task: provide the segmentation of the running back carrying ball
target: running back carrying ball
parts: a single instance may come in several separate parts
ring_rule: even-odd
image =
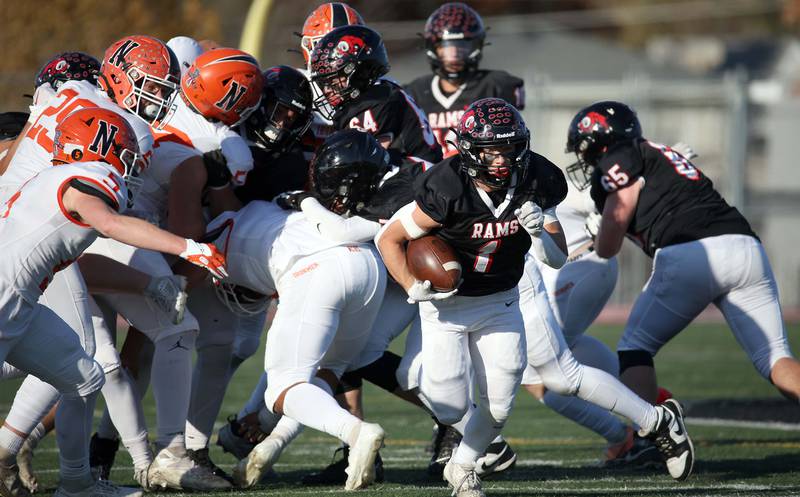
[[[429,235],[408,242],[406,259],[409,270],[414,277],[421,281],[427,280],[431,282],[431,287],[438,292],[448,292],[453,290],[460,284],[462,269],[454,251],[446,242],[434,235]]]

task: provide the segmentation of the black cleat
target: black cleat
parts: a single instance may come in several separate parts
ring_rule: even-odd
[[[659,419],[653,432],[645,435],[654,442],[666,463],[670,475],[677,480],[685,480],[691,474],[694,461],[694,447],[685,427],[682,408],[676,399],[669,399],[655,407],[659,412]]]
[[[100,438],[96,432],[91,438],[90,443],[90,466],[93,477],[97,480],[110,480],[110,472],[114,463],[116,454],[119,448],[120,442],[118,439],[108,439]]]
[[[186,449],[187,455],[196,465],[206,469],[212,473],[213,475],[223,479],[232,484],[233,484],[233,478],[211,461],[209,454],[209,449],[207,448],[194,450],[192,449]]]
[[[303,485],[344,485],[347,480],[347,475],[345,471],[348,465],[349,447],[345,446],[336,449],[334,453],[333,461],[321,471],[309,474],[302,478]],[[384,470],[382,460],[379,453],[375,460],[375,483],[382,483],[384,480]],[[343,453],[341,459],[335,460],[339,452]]]
[[[475,470],[478,476],[482,478],[509,470],[515,466],[517,459],[517,455],[506,441],[503,440],[499,442],[491,443],[487,448],[485,453],[476,463]]]
[[[436,436],[434,440],[434,451],[428,466],[428,474],[434,477],[441,478],[443,475],[444,468],[451,458],[454,451],[458,446],[461,441],[462,437],[454,428],[446,425],[440,425],[436,432]]]

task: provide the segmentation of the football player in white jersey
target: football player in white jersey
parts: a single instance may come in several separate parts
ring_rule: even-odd
[[[89,471],[87,441],[95,397],[103,383],[102,369],[86,353],[68,324],[38,300],[56,272],[68,266],[83,253],[99,234],[151,249],[177,255],[221,277],[225,276],[224,257],[212,246],[176,236],[135,218],[119,215],[128,205],[128,185],[134,181],[143,162],[139,153],[135,132],[118,113],[102,108],[82,108],[64,118],[55,130],[52,161],[54,165],[80,163],[42,170],[6,200],[0,219],[0,231],[7,242],[4,250],[7,264],[0,268],[0,280],[4,287],[2,329],[0,333],[0,359],[40,377],[57,387],[62,394],[56,422],[65,428],[58,431],[61,454],[61,481],[56,496],[123,495],[141,494],[102,482],[95,482]],[[12,455],[0,451],[0,485],[18,485]],[[0,430],[0,439],[16,438],[13,442],[22,443],[21,431],[6,424]],[[3,495],[20,495],[20,488],[3,488]],[[147,474],[136,476],[146,482]]]
[[[73,110],[85,107],[102,107],[118,113],[124,117],[135,131],[140,150],[145,160],[152,154],[152,141],[149,124],[164,117],[176,90],[177,68],[174,57],[161,41],[147,36],[129,36],[118,41],[107,50],[97,84],[90,80],[70,81],[61,84],[54,95],[52,85],[41,84],[37,89],[35,101],[27,127],[17,139],[17,148],[8,169],[0,180],[5,192],[4,197],[37,172],[49,167],[56,124]],[[84,338],[101,328],[93,329],[85,286],[76,266],[71,266],[57,274],[43,296],[43,302],[50,307]],[[136,408],[116,397],[131,391],[132,386],[124,379],[119,382],[110,380],[104,389],[106,396],[112,400],[107,403],[118,408],[119,420],[131,425],[123,431],[130,435],[131,453],[142,453],[133,460],[141,460],[144,466],[149,458],[146,441],[141,435],[144,431],[143,422],[138,422],[130,415]],[[41,384],[29,386],[34,390],[28,393],[28,380],[19,394],[38,403],[35,408],[29,405],[25,417],[43,417],[54,400],[55,392],[51,389],[45,394],[40,390]],[[106,374],[119,374],[119,362],[115,351],[110,356],[112,360],[101,358]],[[171,324],[172,315],[148,310],[149,315],[164,316],[164,320]],[[136,181],[129,190],[133,190],[142,183]],[[168,404],[173,399],[167,395],[167,400],[160,404]],[[191,367],[187,353],[187,370]],[[110,340],[97,340],[102,344]],[[163,259],[160,254],[152,254]]]
[[[374,460],[385,434],[379,425],[360,421],[338,405],[331,394],[339,377],[365,344],[382,299],[386,280],[385,272],[373,248],[365,244],[332,242],[321,237],[301,213],[289,214],[271,203],[254,200],[238,212],[225,214],[214,221],[209,228],[226,227],[214,242],[236,265],[226,282],[246,287],[263,295],[280,293],[280,302],[267,339],[265,368],[270,380],[264,398],[270,411],[288,416],[307,426],[323,431],[351,444],[349,475],[345,488],[349,490],[366,487],[374,480]],[[246,460],[241,461],[233,475],[238,485],[248,487],[254,485],[273,462],[269,457],[273,453],[268,447],[257,446]]]
[[[205,230],[202,196],[207,193],[212,214],[238,208],[238,203],[229,186],[230,181],[243,181],[252,164],[252,158],[244,140],[229,128],[246,118],[258,103],[261,92],[261,74],[256,61],[246,53],[233,49],[216,49],[199,56],[181,78],[181,93],[167,117],[170,121],[153,127],[156,143],[148,171],[143,176],[143,187],[134,207],[163,227],[183,236],[201,237]],[[155,466],[164,466],[163,479],[169,488],[219,489],[231,486],[207,464],[207,457],[199,457],[191,447],[186,451],[184,432],[187,425],[191,394],[191,356],[199,325],[195,316],[187,312],[183,325],[165,329],[142,300],[114,294],[103,298],[156,344],[154,364],[172,364],[171,371],[152,375],[154,394],[170,395],[174,408],[164,412],[170,419],[159,418],[158,448],[169,447],[170,451],[161,450],[155,459]],[[102,253],[145,271],[172,271],[163,259],[147,252],[109,242],[103,244]],[[98,429],[96,461],[107,472],[113,462],[115,445],[106,442],[116,436],[108,415],[104,415]],[[226,163],[214,171],[206,168],[202,152],[221,149]],[[165,355],[180,356],[180,368],[177,357],[163,363]],[[190,479],[177,468],[189,471]],[[192,444],[198,450],[206,444]],[[142,374],[140,383],[148,379]],[[205,346],[201,338],[200,351]]]

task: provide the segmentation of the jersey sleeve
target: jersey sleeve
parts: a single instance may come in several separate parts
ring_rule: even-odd
[[[302,210],[307,219],[314,225],[324,238],[337,242],[366,242],[372,240],[380,229],[380,224],[358,216],[344,218],[323,207],[315,198],[309,198],[302,201]]]
[[[499,88],[498,88],[500,96],[519,110],[523,110],[525,106],[525,95],[524,80],[511,75],[505,72],[500,72],[500,76],[497,81]]]
[[[201,157],[200,152],[193,148],[180,143],[167,140],[159,140],[156,147],[151,161],[146,173],[159,185],[166,186],[170,184],[171,175],[177,166],[189,159],[193,157]]]
[[[253,157],[247,144],[242,137],[228,128],[225,136],[221,138],[221,147],[222,153],[225,157],[229,171],[230,169],[232,181],[235,186],[239,186],[244,184],[248,174],[253,168]]]
[[[544,157],[536,153],[532,153],[531,162],[532,172],[535,176],[533,185],[535,190],[534,195],[536,202],[544,211],[555,207],[559,204],[566,198],[568,191],[568,185],[563,171],[554,164]]]
[[[67,179],[69,186],[85,194],[94,196],[105,202],[109,207],[118,212],[123,212],[127,207],[127,199],[128,193],[124,180],[115,172],[111,172],[104,168],[96,167],[90,168],[77,168],[74,174]]]
[[[594,176],[598,178],[599,184],[608,194],[631,185],[640,177],[644,174],[644,163],[640,154],[635,146],[633,141],[619,144],[611,148],[598,162],[597,167],[600,173]]]
[[[415,192],[414,199],[419,208],[436,222],[442,225],[446,225],[452,214],[455,206],[455,200],[453,196],[446,194],[452,189],[443,184],[444,175],[439,173],[444,172],[445,167],[437,167],[419,176],[415,182],[414,188]]]

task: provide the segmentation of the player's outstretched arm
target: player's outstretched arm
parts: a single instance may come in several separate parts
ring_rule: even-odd
[[[226,278],[225,258],[213,245],[198,243],[193,240],[182,238],[140,219],[119,214],[112,209],[102,199],[81,192],[73,188],[68,188],[62,198],[62,204],[66,210],[77,215],[79,219],[105,236],[126,244],[145,249],[176,255],[206,269],[218,278]]]

